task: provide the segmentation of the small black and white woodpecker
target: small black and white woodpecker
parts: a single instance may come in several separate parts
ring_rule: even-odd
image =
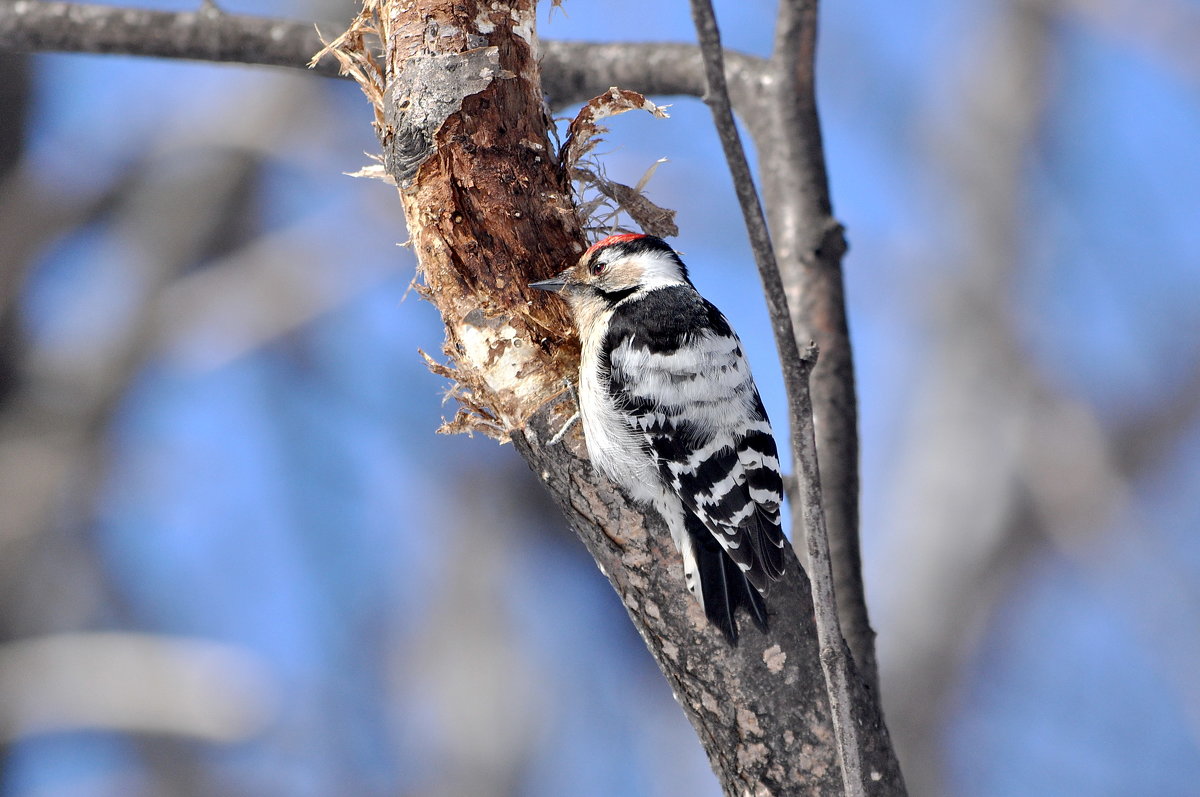
[[[723,314],[697,292],[680,257],[664,240],[648,234],[611,235],[591,246],[576,264],[553,278],[530,286],[559,293],[569,303],[582,345],[578,400],[587,449],[594,466],[636,501],[652,506],[663,518],[682,557],[685,584],[701,604],[707,617],[736,646],[738,635],[735,610],[742,605],[760,629],[767,631],[767,609],[763,598],[770,583],[783,574],[785,538],[780,525],[782,482],[772,429],[740,343]]]

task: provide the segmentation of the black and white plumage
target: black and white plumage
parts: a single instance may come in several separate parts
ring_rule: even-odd
[[[736,645],[735,609],[743,605],[764,632],[768,618],[762,594],[783,573],[785,540],[780,527],[782,488],[777,450],[771,427],[736,334],[720,311],[696,291],[680,258],[664,241],[651,235],[613,235],[591,246],[576,265],[534,287],[560,292],[571,306],[582,344],[579,401],[587,448],[594,465],[639,502],[649,503],[664,517],[683,559],[685,582],[709,618]]]

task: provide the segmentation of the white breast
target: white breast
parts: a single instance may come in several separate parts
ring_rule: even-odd
[[[631,427],[609,393],[608,379],[598,369],[601,339],[600,334],[585,338],[581,361],[589,366],[581,369],[580,386],[580,407],[588,453],[593,463],[599,470],[625,489],[635,499],[646,501],[656,498],[661,491],[661,480],[652,456],[643,450],[644,438],[641,433]]]

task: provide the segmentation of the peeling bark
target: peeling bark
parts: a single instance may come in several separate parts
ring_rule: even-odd
[[[399,185],[410,234],[425,284],[424,293],[440,309],[448,331],[445,349],[465,408],[450,430],[479,430],[503,440],[545,402],[562,391],[573,352],[565,307],[528,286],[529,281],[550,276],[582,251],[582,237],[565,176],[556,168],[556,155],[549,138],[551,122],[544,109],[531,48],[533,2],[509,8],[427,1],[403,8],[387,7],[385,70],[387,77],[381,132],[385,167]],[[528,14],[528,24],[519,27],[514,21]]]

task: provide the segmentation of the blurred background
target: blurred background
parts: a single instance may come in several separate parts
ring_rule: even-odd
[[[718,795],[701,748],[609,587],[512,450],[487,440],[434,435],[452,409],[416,351],[440,351],[440,319],[407,288],[415,273],[394,188],[348,177],[376,150],[369,107],[353,84],[287,71],[108,57],[0,55],[0,793],[7,795]],[[834,201],[852,246],[845,264],[861,401],[864,560],[888,717],[913,795],[1185,795],[1200,789],[1200,177],[1200,3],[1195,0],[851,0],[823,4],[818,82]],[[664,155],[649,195],[679,213],[681,248],[702,291],[720,301],[744,339],[772,415],[786,415],[763,299],[708,111],[695,98],[675,98],[666,122],[627,115],[613,121],[606,162],[613,178],[629,183]],[[544,38],[694,40],[687,3],[569,2],[539,13]],[[770,51],[772,2],[718,2],[726,45],[761,55]],[[227,11],[346,21],[350,5],[229,0]]]

